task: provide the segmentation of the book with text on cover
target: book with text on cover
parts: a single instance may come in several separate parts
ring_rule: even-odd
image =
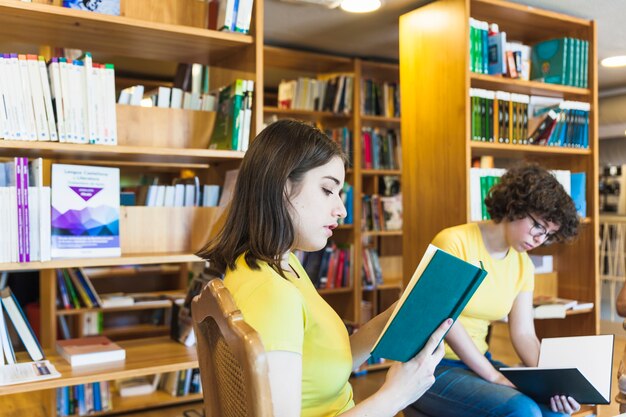
[[[548,338],[542,339],[538,367],[501,368],[500,372],[514,384],[518,390],[540,403],[547,404],[553,395],[564,395],[573,397],[576,401],[582,404],[610,404],[611,389],[614,335],[595,335],[572,337]]]
[[[456,320],[488,273],[480,267],[473,265],[430,244],[402,295],[385,327],[371,352],[376,357],[406,362],[415,356],[424,347],[430,336],[447,317]]]
[[[57,341],[57,352],[65,359],[69,362],[72,367],[97,364],[120,361],[125,359],[125,350],[106,337],[102,336],[94,336],[92,337],[85,337],[74,339],[61,340]]]

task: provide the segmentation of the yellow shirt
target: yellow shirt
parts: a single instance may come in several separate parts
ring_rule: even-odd
[[[302,417],[325,417],[335,416],[354,406],[352,388],[348,381],[352,368],[352,359],[348,334],[344,324],[336,313],[322,298],[312,284],[307,274],[295,256],[290,254],[290,265],[300,278],[287,274],[287,279],[283,278],[264,262],[259,262],[261,270],[254,270],[249,267],[242,256],[237,260],[235,269],[226,271],[224,283],[232,294],[245,319],[260,335],[266,351],[287,351],[302,354]]]
[[[484,244],[478,224],[471,223],[449,228],[442,231],[435,237],[432,243],[436,246],[452,254],[473,264],[477,264],[482,261],[484,268],[488,273],[485,279],[466,306],[458,319],[481,352],[486,353],[488,349],[486,339],[489,325],[493,321],[499,320],[507,316],[511,310],[514,300],[520,292],[532,291],[534,286],[534,267],[528,255],[510,248],[505,258],[498,260],[491,257]],[[446,351],[445,358],[459,360],[458,357],[446,343]]]

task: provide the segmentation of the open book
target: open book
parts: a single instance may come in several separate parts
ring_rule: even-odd
[[[375,345],[371,352],[373,356],[405,362],[414,357],[425,345],[430,336],[446,318],[456,319],[462,311],[487,274],[485,270],[460,259],[430,244]]]
[[[539,362],[537,367],[510,368],[501,368],[500,372],[512,382],[522,392],[540,403],[548,403],[550,398],[555,395],[566,395],[572,397],[581,404],[610,404],[614,335],[609,335],[551,338],[542,339]]]

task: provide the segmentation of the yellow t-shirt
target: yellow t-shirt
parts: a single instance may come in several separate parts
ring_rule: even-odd
[[[534,267],[528,255],[510,248],[505,258],[498,260],[492,258],[485,247],[480,230],[476,222],[449,228],[442,231],[435,237],[432,243],[447,252],[476,265],[481,261],[488,274],[468,303],[458,319],[481,352],[486,353],[488,349],[486,341],[488,327],[492,321],[500,320],[508,315],[515,299],[520,292],[532,291],[534,286]],[[459,360],[458,357],[446,343],[446,351],[445,358]]]
[[[290,253],[290,264],[300,278],[287,274],[287,280],[283,278],[265,262],[259,262],[261,270],[253,270],[246,263],[243,255],[237,260],[235,269],[226,271],[224,283],[232,294],[245,319],[260,335],[266,351],[287,351],[302,354],[302,417],[325,417],[335,416],[354,406],[352,388],[348,381],[352,368],[352,358],[348,334],[344,324],[336,313],[322,298],[312,284],[306,272],[294,255]]]

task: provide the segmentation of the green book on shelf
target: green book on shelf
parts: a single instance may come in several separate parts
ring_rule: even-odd
[[[544,41],[536,44],[532,47],[531,60],[531,79],[553,84],[567,84],[567,73],[569,65],[570,38],[560,38]]]
[[[371,352],[372,356],[405,362],[409,360],[422,350],[431,335],[443,321],[449,318],[456,320],[488,273],[481,267],[475,266],[430,244],[413,275],[413,276]]]

